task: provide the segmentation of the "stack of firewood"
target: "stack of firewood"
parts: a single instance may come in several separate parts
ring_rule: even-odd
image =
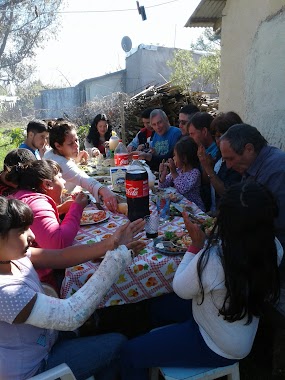
[[[218,98],[211,98],[211,94],[197,93],[186,94],[180,91],[178,87],[173,86],[169,83],[167,83],[158,87],[152,86],[131,98],[124,105],[125,126],[126,134],[126,141],[129,142],[142,127],[141,116],[142,111],[147,108],[160,108],[164,110],[168,117],[171,125],[177,125],[179,111],[184,105],[192,103],[198,106],[201,111],[210,112],[214,117],[218,112]]]

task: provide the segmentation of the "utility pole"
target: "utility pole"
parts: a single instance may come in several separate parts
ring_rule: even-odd
[[[125,124],[124,107],[123,96],[120,92],[119,97],[119,105],[120,113],[121,131],[121,136],[123,144],[126,145],[126,139],[125,128]]]

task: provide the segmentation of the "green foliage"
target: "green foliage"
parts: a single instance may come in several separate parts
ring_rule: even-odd
[[[62,0],[36,0],[32,1],[20,0],[6,0],[1,2],[0,23],[0,79],[6,83],[12,82],[16,83],[20,83],[29,78],[34,69],[33,65],[27,62],[34,57],[37,48],[44,47],[46,40],[55,36],[61,23],[54,23],[58,17],[58,9],[61,4]]]
[[[212,33],[210,28],[207,28],[203,35],[197,41],[195,45],[191,45],[193,50],[202,50],[208,53],[200,58],[198,62],[194,62],[192,51],[180,50],[176,52],[172,61],[169,61],[168,64],[172,69],[171,81],[183,91],[189,92],[190,95],[194,90],[202,91],[206,91],[207,86],[212,85],[216,93],[219,93],[220,77],[220,49],[216,47],[219,46],[219,38]]]
[[[23,140],[23,132],[21,135],[21,139],[19,143],[18,137],[20,132],[18,130],[19,130],[23,131],[19,128],[16,128],[17,130],[18,131],[14,132],[14,129],[8,130],[4,130],[0,132],[0,170],[2,170],[3,166],[4,159],[8,152],[15,148],[17,148],[19,145]]]
[[[173,60],[168,62],[168,64],[172,69],[171,81],[175,84],[180,87],[182,91],[191,91],[192,84],[198,77],[198,72],[197,65],[194,61],[193,56],[191,51],[182,50],[178,50],[174,56]]]
[[[12,144],[18,146],[24,141],[25,137],[24,132],[22,128],[18,127],[11,130],[10,133],[9,133]]]
[[[210,52],[214,51],[220,47],[220,43],[221,37],[215,33],[214,32],[212,28],[205,28],[201,35],[197,38],[196,42],[191,44],[191,50],[207,51]]]
[[[35,81],[26,83],[27,82],[25,82],[17,87],[16,90],[16,94],[19,98],[18,103],[18,105],[21,109],[23,118],[24,117],[29,116],[34,114],[34,101],[35,97],[39,96],[41,90],[45,89],[45,88],[40,80]]]
[[[77,129],[77,133],[80,144],[80,148],[81,150],[84,149],[84,141],[88,133],[90,126],[90,125],[86,124],[88,125],[83,125],[78,127]]]
[[[208,85],[212,84],[216,92],[219,93],[220,79],[220,50],[217,49],[214,53],[202,57],[198,63],[197,72],[198,72],[198,76],[200,79],[200,85],[201,89],[205,88]]]

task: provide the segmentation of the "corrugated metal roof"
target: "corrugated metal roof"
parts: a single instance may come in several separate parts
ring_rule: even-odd
[[[226,4],[226,0],[201,0],[201,1],[193,13],[190,17],[184,27],[215,27],[215,25],[222,17],[222,13],[223,9]]]

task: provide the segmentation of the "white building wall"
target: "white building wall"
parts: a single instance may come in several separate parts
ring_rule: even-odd
[[[285,42],[285,0],[228,0],[223,12],[222,27],[222,57],[221,68],[220,111],[235,111],[242,117],[245,122],[257,127],[270,143],[285,149]]]

